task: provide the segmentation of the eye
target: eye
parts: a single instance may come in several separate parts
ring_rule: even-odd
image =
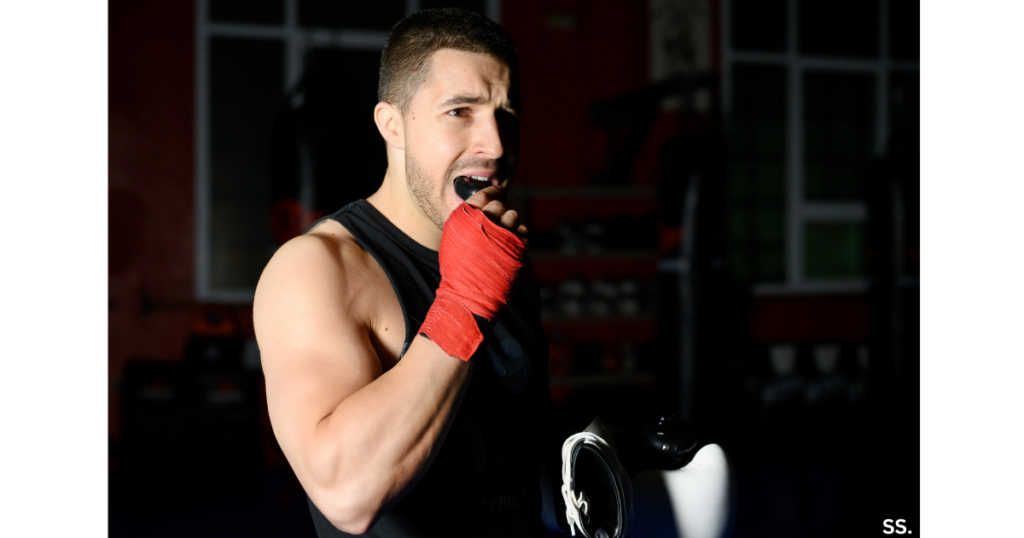
[[[459,109],[454,109],[448,112],[447,114],[454,117],[466,117],[469,113],[468,109],[464,108],[457,108]]]

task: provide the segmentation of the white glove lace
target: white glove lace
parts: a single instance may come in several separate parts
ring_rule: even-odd
[[[561,453],[562,469],[562,481],[561,492],[566,508],[566,517],[572,536],[575,536],[575,528],[579,526],[581,533],[585,536],[581,519],[580,510],[585,516],[588,512],[588,500],[585,494],[580,490],[578,499],[573,494],[571,455],[576,445],[582,443],[587,443],[597,446],[599,451],[610,454],[614,457],[612,450],[606,441],[598,435],[588,432],[581,432],[569,436],[563,444]]]

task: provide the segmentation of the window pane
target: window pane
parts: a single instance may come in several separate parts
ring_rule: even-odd
[[[271,144],[273,124],[281,105],[283,81],[283,46],[281,41],[214,38],[210,42],[211,216],[211,256],[210,281],[213,288],[253,288],[273,249],[270,236],[269,219],[270,214],[269,195],[271,164]]]
[[[300,24],[307,27],[322,27],[338,29],[344,28],[351,29],[369,29],[388,30],[405,15],[405,0],[376,0],[372,2],[362,2],[327,0],[299,0],[299,14]]]
[[[420,8],[423,9],[443,7],[459,7],[472,10],[486,15],[485,0],[420,0]]]
[[[864,225],[860,223],[812,223],[805,224],[804,233],[804,268],[805,276],[812,279],[831,278],[858,278],[864,276]]]
[[[769,51],[783,52],[787,46],[786,23],[787,17],[785,0],[734,0],[730,5],[731,12],[730,41],[733,48],[738,50]]]
[[[852,0],[840,1],[800,0],[798,11],[798,39],[800,52],[805,54],[854,57],[877,57],[879,53],[879,25],[880,13],[879,0]]]
[[[283,24],[284,5],[283,0],[209,0],[210,19],[217,22],[234,22],[272,24]]]
[[[908,60],[920,60],[920,5],[918,0],[889,0],[889,25],[890,53],[893,58]]]
[[[875,127],[875,79],[873,75],[821,73],[806,73],[804,79],[804,197],[813,200],[862,200],[864,195],[864,179],[874,153]]]
[[[732,267],[737,279],[757,282],[775,282],[784,280],[785,194],[785,69],[780,67],[738,65],[733,67],[733,110],[730,135],[729,200]]]

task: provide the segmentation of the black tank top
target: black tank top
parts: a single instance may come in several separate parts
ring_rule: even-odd
[[[383,537],[450,537],[454,536],[547,537],[540,515],[541,410],[548,400],[547,343],[539,319],[539,309],[533,308],[522,286],[517,284],[496,323],[484,332],[484,342],[471,359],[476,364],[460,406],[436,458],[411,491],[383,515],[364,536]],[[406,330],[402,354],[408,349],[433,301],[440,281],[438,253],[415,242],[364,200],[355,201],[328,217],[341,223],[384,270],[401,304]],[[310,501],[314,523],[320,538],[351,536],[335,528]]]

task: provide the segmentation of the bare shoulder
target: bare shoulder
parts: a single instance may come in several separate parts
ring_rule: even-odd
[[[282,309],[289,310],[296,308],[303,310],[320,303],[336,305],[349,303],[350,294],[358,289],[367,269],[363,253],[347,230],[338,223],[323,223],[311,232],[294,238],[279,248],[268,263],[258,283],[254,300],[254,315],[258,321],[262,317],[276,318],[285,313]],[[345,308],[349,314],[356,314]]]
[[[321,325],[329,319],[367,327],[372,325],[377,314],[374,309],[381,282],[379,267],[369,254],[361,248],[349,231],[336,221],[326,220],[309,232],[294,238],[279,248],[268,263],[259,280],[254,298],[253,313],[258,337],[271,331],[273,327],[282,323]]]
[[[329,221],[283,245],[273,256],[264,271],[257,286],[253,307],[253,321],[267,385],[268,402],[276,431],[286,422],[314,423],[330,412],[341,400],[381,375],[382,367],[372,343],[371,332],[379,278],[374,273],[374,262],[339,223]]]
[[[331,260],[338,261],[345,260],[350,267],[357,262],[361,251],[352,234],[342,225],[336,221],[330,220],[324,220],[311,230],[290,240],[279,248],[270,261],[268,268],[272,267],[276,264],[295,262],[306,264],[313,261],[327,262]]]

